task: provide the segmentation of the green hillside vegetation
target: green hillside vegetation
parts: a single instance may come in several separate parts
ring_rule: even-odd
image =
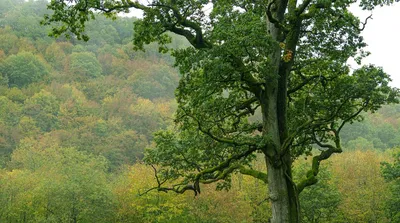
[[[87,25],[88,42],[79,41],[73,37],[69,40],[64,38],[54,39],[47,36],[50,28],[38,25],[46,12],[46,1],[0,0],[0,222],[172,222],[264,222],[270,216],[267,190],[264,182],[237,173],[233,175],[230,190],[215,191],[215,186],[209,185],[203,187],[201,196],[194,197],[191,192],[181,195],[153,191],[146,193],[148,189],[157,186],[153,168],[141,162],[147,148],[154,146],[153,133],[162,129],[173,129],[173,116],[176,106],[174,95],[180,76],[170,55],[158,53],[158,45],[150,43],[145,52],[132,50],[133,18],[119,18],[115,21],[99,16]],[[400,202],[399,162],[400,134],[400,105],[389,105],[384,107],[374,114],[365,114],[365,120],[345,127],[341,135],[344,147],[349,150],[347,156],[334,156],[332,161],[323,163],[320,176],[321,182],[308,188],[301,195],[303,222],[398,222]],[[302,157],[295,161],[295,181],[309,169],[310,159]],[[173,35],[173,47],[188,47],[187,42]],[[253,165],[262,170],[264,165],[256,159]]]
[[[393,105],[389,106],[385,106],[379,110],[379,112],[372,114],[365,114],[365,121],[354,123],[345,127],[341,135],[343,142],[347,149],[353,149],[374,148],[380,150],[384,150],[400,146],[400,105]]]
[[[39,143],[41,148],[53,146],[69,147],[106,157],[112,170],[123,164],[131,164],[142,157],[144,149],[152,140],[152,132],[164,128],[171,123],[174,106],[174,90],[179,79],[178,72],[172,66],[172,59],[167,55],[158,54],[157,45],[150,46],[146,52],[134,52],[130,42],[132,34],[132,19],[128,18],[111,21],[101,17],[90,25],[88,32],[92,37],[89,42],[70,40],[54,39],[47,37],[48,30],[38,24],[46,11],[44,1],[15,2],[9,6],[8,1],[1,1],[10,8],[1,12],[0,27],[0,38],[3,40],[0,47],[1,99],[1,121],[2,129],[0,141],[1,164],[3,168],[9,160],[12,152],[18,147],[25,138]]]

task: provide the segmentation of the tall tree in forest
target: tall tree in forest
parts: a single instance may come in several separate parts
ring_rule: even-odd
[[[182,75],[176,95],[179,106],[176,116],[176,129],[157,133],[155,139],[158,146],[148,152],[147,161],[162,168],[157,171],[158,186],[153,189],[182,193],[188,189],[200,194],[200,184],[219,182],[220,187],[229,186],[230,174],[238,171],[255,177],[267,183],[272,207],[272,223],[300,222],[298,194],[306,187],[316,183],[320,162],[342,151],[339,134],[345,124],[362,120],[360,113],[364,111],[376,111],[381,105],[397,101],[398,90],[387,86],[391,79],[382,69],[369,65],[351,72],[346,62],[352,57],[359,61],[367,55],[361,33],[369,18],[362,22],[347,9],[355,1],[343,0],[234,0],[155,0],[143,4],[138,1],[66,0],[51,1],[48,7],[55,12],[45,17],[43,24],[50,24],[54,22],[53,35],[58,36],[65,33],[87,41],[88,36],[84,34],[85,22],[94,18],[97,11],[113,18],[118,12],[126,12],[131,8],[142,9],[145,18],[135,21],[134,43],[137,49],[143,49],[143,45],[155,41],[159,43],[161,51],[165,51],[171,39],[168,32],[184,36],[193,47],[171,51]],[[301,182],[292,181],[292,161],[302,154],[309,153],[316,146],[320,152],[312,158],[312,167]],[[253,169],[250,164],[256,153],[264,155],[268,174]],[[382,1],[361,0],[360,7],[370,11],[377,5],[391,4],[394,0]],[[262,120],[252,122],[247,120],[256,113],[261,113]],[[181,180],[178,184],[167,186],[168,180]]]

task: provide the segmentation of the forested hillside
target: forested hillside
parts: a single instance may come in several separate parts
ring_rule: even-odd
[[[376,113],[370,114],[365,114],[365,119],[361,122],[356,122],[351,125],[346,126],[341,136],[344,144],[347,149],[360,149],[362,150],[366,148],[372,149],[374,148],[378,150],[384,150],[400,146],[400,105],[392,105],[388,106],[385,106]]]
[[[145,52],[132,50],[133,18],[119,18],[115,21],[99,16],[87,25],[88,42],[80,41],[73,36],[69,39],[47,37],[50,28],[39,24],[46,12],[47,1],[0,0],[0,222],[263,222],[271,213],[264,211],[270,206],[267,197],[259,197],[260,191],[266,191],[265,183],[239,174],[233,175],[231,191],[216,192],[213,186],[203,187],[203,192],[198,198],[189,193],[181,195],[146,190],[156,185],[153,168],[142,163],[145,149],[152,146],[153,133],[160,129],[173,128],[173,114],[176,109],[174,93],[180,77],[170,54],[159,54],[157,44],[148,45]],[[388,222],[400,219],[397,209],[399,203],[398,192],[389,180],[398,184],[398,177],[391,177],[398,166],[391,166],[396,148],[400,147],[400,105],[384,106],[375,114],[365,114],[365,120],[345,127],[341,135],[344,147],[352,154],[345,157],[337,156],[331,161],[324,163],[321,172],[322,182],[305,190],[301,196],[303,222]],[[296,170],[299,177],[309,163],[306,156],[296,161]],[[174,37],[173,47],[189,46],[182,38]],[[381,173],[381,162],[388,162],[385,174]],[[255,161],[255,166],[263,167]]]
[[[88,30],[91,40],[87,42],[74,40],[54,39],[47,36],[49,29],[39,25],[45,11],[45,1],[31,1],[26,3],[14,1],[2,1],[0,27],[0,42],[1,104],[1,162],[3,167],[14,149],[25,144],[34,144],[41,148],[50,147],[73,147],[79,150],[106,157],[113,168],[126,164],[131,164],[142,157],[144,149],[151,141],[153,132],[168,125],[171,120],[174,104],[174,90],[179,79],[177,71],[172,66],[172,59],[167,55],[160,55],[156,45],[148,47],[145,53],[133,51],[130,43],[132,36],[132,18],[127,18],[111,21],[101,17],[89,25]]]

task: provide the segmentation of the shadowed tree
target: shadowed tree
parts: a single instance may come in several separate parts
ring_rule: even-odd
[[[161,51],[165,52],[171,39],[168,32],[184,36],[192,47],[171,51],[182,76],[176,94],[178,105],[176,116],[176,129],[158,132],[155,136],[156,147],[148,151],[146,161],[161,168],[156,174],[158,186],[153,189],[161,191],[174,191],[180,193],[190,190],[200,194],[200,185],[218,182],[220,187],[229,187],[230,174],[237,171],[257,178],[268,183],[269,194],[272,207],[272,223],[300,222],[298,194],[305,188],[316,183],[320,162],[328,158],[334,153],[342,152],[339,134],[345,124],[362,120],[360,113],[364,111],[375,111],[383,104],[397,101],[398,90],[387,86],[391,78],[381,69],[370,65],[351,72],[346,62],[351,56],[359,61],[368,54],[363,51],[364,44],[361,32],[368,20],[362,22],[348,10],[352,0],[302,0],[221,0],[217,1],[201,0],[155,0],[143,4],[138,1],[59,0],[51,2],[48,7],[55,12],[45,17],[43,24],[59,24],[52,29],[54,36],[73,33],[77,38],[87,40],[88,36],[84,34],[85,22],[94,18],[97,11],[114,18],[117,12],[126,12],[131,8],[142,9],[145,18],[135,21],[134,43],[137,49],[143,49],[143,45],[155,41],[159,43]],[[312,166],[302,181],[296,183],[292,179],[292,161],[301,154],[310,153],[313,146],[318,147],[320,153],[312,158]],[[256,170],[249,165],[257,152],[264,156],[268,174]],[[359,6],[370,11],[377,5],[391,4],[392,1],[372,1],[362,0]],[[261,120],[252,123],[247,120],[256,113],[261,113]],[[176,184],[168,186],[173,180]]]

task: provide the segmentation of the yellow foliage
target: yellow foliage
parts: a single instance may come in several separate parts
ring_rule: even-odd
[[[389,159],[386,154],[373,151],[362,151],[359,150],[350,152],[332,157],[332,168],[333,175],[337,178],[338,188],[342,195],[342,202],[340,206],[345,216],[349,222],[368,222],[372,220],[375,222],[385,222],[384,215],[384,203],[387,197],[388,186],[381,175],[380,168],[380,163],[385,160]]]
[[[148,189],[156,186],[156,182],[152,168],[143,164],[135,164],[127,169],[123,175],[115,182],[114,191],[118,201],[118,217],[121,222],[190,222],[194,220],[198,222],[253,222],[253,215],[258,211],[257,207],[261,205],[269,205],[265,198],[267,197],[265,184],[253,178],[239,175],[232,176],[232,188],[228,191],[215,191],[215,185],[203,185],[201,194],[195,197],[193,193],[187,192],[183,194],[177,194],[173,192],[165,193],[154,190],[144,194],[143,193]],[[266,196],[259,196],[263,194]]]

